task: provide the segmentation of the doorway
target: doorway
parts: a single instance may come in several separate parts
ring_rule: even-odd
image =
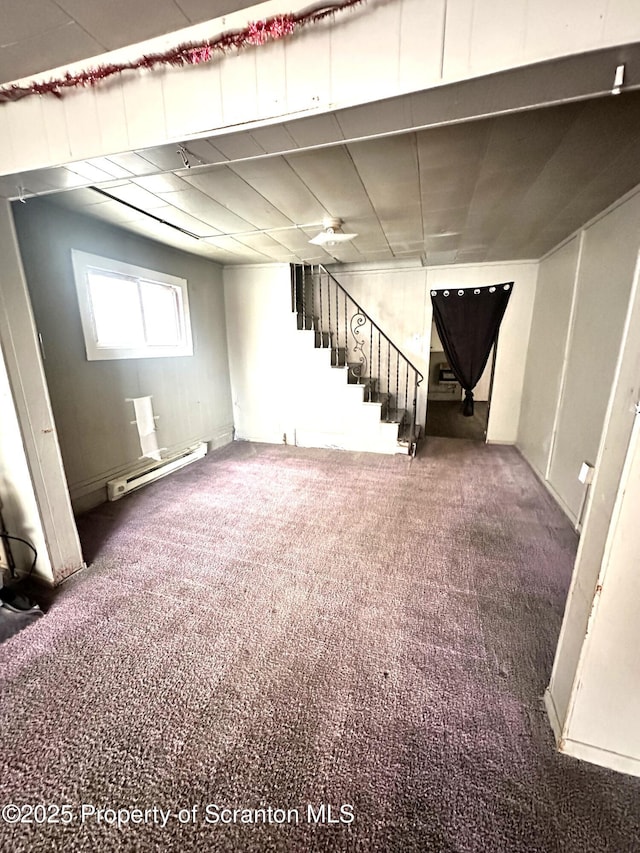
[[[448,362],[434,322],[432,320],[430,343],[430,352],[427,397],[426,435],[486,442],[492,381],[495,359],[495,345],[491,351],[484,372],[474,391],[474,413],[472,417],[463,416],[462,409],[464,391],[455,378]]]

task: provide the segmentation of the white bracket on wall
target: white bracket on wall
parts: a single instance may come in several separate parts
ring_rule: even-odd
[[[611,91],[611,95],[616,95],[620,94],[624,79],[625,65],[621,64],[616,67],[615,75],[614,80],[613,87]]]
[[[582,483],[587,485],[591,483],[593,478],[594,467],[587,462],[583,462],[578,476],[578,480]]]
[[[594,466],[586,461],[582,463],[578,476],[578,480],[585,486],[583,493],[579,511],[577,517],[575,527],[576,531],[580,533],[582,526],[582,519],[586,507],[587,497],[594,475]]]

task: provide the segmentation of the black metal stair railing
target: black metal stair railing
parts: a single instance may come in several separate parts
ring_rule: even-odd
[[[417,421],[417,406],[418,388],[424,378],[422,373],[412,364],[327,269],[321,265],[292,264],[292,309],[297,315],[298,329],[314,330],[316,347],[331,348],[331,365],[339,367],[348,367],[348,382],[364,385],[364,401],[380,403],[382,420],[399,424],[399,439],[407,443],[409,454],[415,454],[418,434]]]

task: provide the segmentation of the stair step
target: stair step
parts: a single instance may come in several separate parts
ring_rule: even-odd
[[[400,409],[397,410],[390,406],[389,413],[389,418],[387,422],[398,423],[401,429],[406,425],[408,429],[410,422],[409,414],[406,410]]]
[[[365,395],[364,402],[366,403],[381,404],[381,409],[380,416],[381,420],[386,420],[389,407],[390,395],[385,393],[381,393],[373,391],[369,396],[365,390]]]

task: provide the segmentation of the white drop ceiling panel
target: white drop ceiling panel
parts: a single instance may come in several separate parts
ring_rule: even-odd
[[[311,188],[321,205],[333,216],[341,217],[344,221],[344,230],[348,232],[353,231],[360,233],[360,229],[365,222],[371,223],[374,229],[377,218],[366,190],[346,147],[342,146],[292,154],[286,157],[287,162],[306,185]],[[378,234],[383,238],[382,230],[377,226]]]
[[[284,158],[275,157],[267,159],[247,161],[233,164],[229,168],[264,197],[269,199],[291,222],[299,224],[321,222],[328,212],[320,203],[314,194]]]
[[[46,0],[20,0],[20,2],[6,3],[10,10],[3,5],[1,40],[2,45],[7,45],[37,36],[43,32],[55,29],[71,22],[71,17],[62,10],[59,4]]]
[[[330,143],[342,138],[342,131],[334,115],[330,113],[308,117],[292,122],[286,123],[285,127],[288,133],[293,139],[296,145],[301,148],[317,146]]]
[[[210,236],[214,233],[214,229],[209,225],[198,219],[171,205],[164,206],[155,208],[151,211],[155,217],[161,219],[187,231],[191,234],[193,234],[200,238]]]
[[[184,166],[183,160],[180,155],[178,145],[166,145],[144,149],[136,152],[142,157],[150,163],[153,167],[148,171],[174,171]]]
[[[101,168],[93,164],[90,160],[71,163],[66,167],[67,171],[71,172],[77,175],[88,183],[98,183],[112,180],[113,176]]]
[[[145,226],[153,230],[158,226],[144,214],[127,207],[116,201],[103,200],[100,204],[94,205],[85,208],[85,212],[92,216],[116,225],[122,225],[136,222],[145,224]]]
[[[3,43],[0,47],[0,82],[8,82],[32,75],[38,72],[68,64],[87,57],[99,55],[105,51],[100,41],[94,38],[73,20],[53,29],[44,29],[26,39],[15,42],[5,42],[3,30],[0,39]],[[35,5],[40,6],[40,0]]]
[[[42,170],[42,179],[53,188],[64,190],[82,186],[89,183],[87,179],[65,167],[57,169]],[[26,174],[39,174],[39,169],[34,172]]]
[[[487,119],[464,122],[459,124],[435,128],[418,133],[418,155],[421,169],[429,170],[442,169],[452,169],[463,164],[467,168],[471,169],[484,158],[486,149],[494,120]]]
[[[205,238],[206,243],[229,254],[229,256],[234,258],[236,263],[255,262],[264,262],[272,259],[262,252],[246,245],[229,236],[222,235],[218,237]]]
[[[291,221],[262,195],[236,174],[227,167],[219,167],[214,170],[185,177],[186,182],[206,193],[209,197],[223,205],[228,204],[229,199],[233,199],[233,211],[256,229],[264,229],[292,225]]]
[[[388,242],[394,250],[409,243],[419,242],[423,240],[422,207],[420,192],[421,181],[417,155],[416,134],[407,134],[349,145],[348,150],[361,179]],[[394,169],[381,168],[383,163],[394,163]]]
[[[127,230],[164,244],[169,245],[184,251],[190,251],[191,239],[166,226],[157,225],[146,219],[140,219],[127,224]]]
[[[241,236],[235,238],[236,242],[240,245],[248,247],[253,250],[261,253],[267,258],[274,261],[286,260],[294,255],[273,236],[257,233],[257,234]]]
[[[261,128],[252,130],[250,135],[257,146],[258,146],[266,153],[279,153],[291,150],[298,147],[284,125],[271,125]],[[223,137],[224,143],[220,145],[220,140],[216,138],[215,144],[227,153],[231,151],[235,150],[234,138],[241,135],[237,134],[233,136]],[[232,144],[228,148],[225,141],[230,140]]]
[[[142,176],[158,171],[158,167],[147,159],[134,152],[127,152],[119,154],[110,155],[108,159],[126,169],[135,175]]]
[[[230,158],[210,141],[205,139],[189,140],[183,144],[184,151],[189,162],[190,166],[213,164],[225,162]]]
[[[322,260],[321,263],[330,263],[332,260],[341,263],[358,263],[362,262],[366,259],[359,251],[355,242],[339,243],[332,247],[327,247],[326,252],[330,260]]]
[[[400,129],[410,129],[413,125],[413,119],[410,98],[405,96],[377,102],[375,111],[371,109],[370,105],[356,106],[335,112],[335,116],[345,139],[358,139],[385,133],[396,132]]]
[[[123,178],[130,179],[134,174],[128,169],[106,157],[89,158],[85,162],[96,167],[115,178]]]
[[[434,266],[441,265],[446,265],[455,263],[457,258],[457,252],[449,250],[444,251],[438,250],[427,251],[426,255],[427,263]]]
[[[215,159],[204,159],[206,162],[215,163],[258,156],[262,156],[266,153],[262,146],[253,138],[252,134],[241,132],[243,133],[227,134],[201,141],[215,150],[217,155]],[[198,141],[190,141],[184,144],[189,151],[193,150],[198,152]],[[208,154],[210,158],[214,155]]]
[[[175,0],[176,5],[182,10],[192,23],[196,23],[223,16],[251,5],[244,0]]]
[[[107,50],[113,50],[125,44],[132,44],[189,26],[190,21],[172,0],[139,0],[133,5],[130,0],[110,0],[98,3],[85,0],[56,0],[57,4],[88,33],[97,34]]]
[[[55,203],[73,210],[82,211],[86,208],[92,206],[105,203],[105,197],[89,188],[79,188],[68,192],[58,193],[49,197]]]
[[[526,166],[539,168],[551,157],[582,110],[583,104],[566,105],[561,111],[547,111],[539,110],[503,116],[492,122],[484,156],[484,169],[488,172],[501,171]]]
[[[222,233],[230,233],[251,230],[252,225],[236,215],[197,189],[193,188],[184,191],[170,193],[162,195],[163,200],[210,225],[214,231]]]
[[[179,177],[171,173],[167,173],[133,178],[134,183],[151,193],[157,194],[170,193],[188,190],[191,187]]]
[[[123,185],[110,186],[107,191],[112,196],[127,204],[146,210],[154,211],[154,209],[165,205],[166,203],[162,198],[152,193],[133,183],[127,183]]]

